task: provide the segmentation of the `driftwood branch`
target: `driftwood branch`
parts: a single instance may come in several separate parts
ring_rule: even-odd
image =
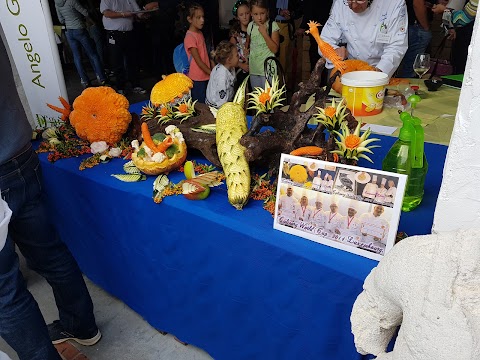
[[[328,94],[335,77],[330,78],[328,86],[321,88],[321,75],[325,65],[325,60],[321,58],[317,63],[308,80],[299,84],[299,90],[293,94],[287,111],[278,110],[270,114],[263,114],[253,118],[250,129],[241,139],[241,143],[245,148],[245,153],[248,161],[253,165],[268,166],[271,171],[278,166],[281,153],[289,153],[298,147],[313,145],[327,149],[321,157],[325,160],[333,160],[328,148],[335,144],[331,141],[327,144],[324,125],[308,126],[308,122],[317,111],[317,107],[325,107]],[[211,162],[216,166],[220,167],[216,146],[215,135],[195,132],[192,128],[202,125],[215,123],[215,119],[206,104],[197,104],[195,108],[198,115],[181,123],[177,120],[173,120],[163,125],[158,125],[155,120],[148,121],[151,132],[164,131],[165,127],[171,124],[176,125],[182,132],[189,149],[198,149]],[[348,125],[351,129],[355,128],[357,122],[350,112],[347,117]],[[304,106],[313,94],[316,100],[307,110]],[[265,131],[261,131],[264,126],[270,127]]]

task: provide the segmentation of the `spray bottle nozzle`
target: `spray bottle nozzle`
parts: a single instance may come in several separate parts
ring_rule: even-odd
[[[410,103],[411,109],[411,115],[413,116],[414,109],[415,109],[417,105],[421,100],[420,96],[416,95],[412,95],[408,97],[407,102]]]

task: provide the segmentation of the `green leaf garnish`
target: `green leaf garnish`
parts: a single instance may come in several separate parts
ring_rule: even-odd
[[[177,145],[176,144],[172,144],[165,152],[165,154],[169,157],[167,158],[172,158],[175,154],[179,152],[179,149]]]

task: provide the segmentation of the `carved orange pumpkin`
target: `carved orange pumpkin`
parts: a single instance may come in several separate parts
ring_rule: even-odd
[[[76,98],[73,104],[73,111],[69,114],[70,122],[75,129],[76,133],[80,138],[88,140],[89,142],[104,141],[110,144],[114,144],[121,140],[122,136],[127,130],[132,118],[129,110],[129,103],[125,96],[118,94],[110,87],[93,87],[85,89],[80,96]]]

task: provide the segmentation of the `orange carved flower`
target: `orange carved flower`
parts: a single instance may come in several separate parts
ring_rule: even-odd
[[[167,107],[164,106],[161,110],[160,112],[161,116],[167,116],[168,112],[168,111]]]
[[[331,106],[327,106],[329,107],[325,108],[325,114],[331,118],[333,118],[333,116],[334,116],[336,112],[336,108],[335,108]]]
[[[268,89],[260,95],[259,100],[261,103],[265,105],[267,101],[269,101],[271,98],[269,93],[269,89]]]
[[[351,135],[346,136],[345,140],[345,144],[348,149],[354,149],[356,148],[360,145],[361,141],[360,137],[354,134],[349,134]]]
[[[183,103],[179,105],[178,110],[179,111],[182,113],[187,113],[189,109],[188,110],[188,105],[184,103]]]

